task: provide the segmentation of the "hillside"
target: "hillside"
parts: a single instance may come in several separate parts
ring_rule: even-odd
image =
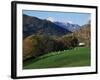
[[[73,67],[86,66],[90,66],[90,48],[84,47],[78,47],[76,48],[71,50],[67,50],[56,52],[52,52],[36,58],[37,59],[34,59],[32,58],[26,61],[24,61],[23,65],[23,69],[33,69],[46,68],[50,68],[65,67]]]
[[[64,27],[61,27],[57,25],[50,21],[37,18],[37,17],[30,16],[23,14],[23,37],[25,38],[30,35],[34,34],[35,35],[40,35],[53,36],[61,36],[67,34],[72,32],[68,30],[63,28]]]

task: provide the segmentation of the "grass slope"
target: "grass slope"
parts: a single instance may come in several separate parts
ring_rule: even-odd
[[[60,51],[56,52],[52,52],[39,57],[35,59],[32,59],[32,58],[23,62],[23,69],[33,69],[46,68],[50,68],[65,67],[74,67],[78,66],[76,67],[83,66],[90,66],[90,48],[86,47],[79,47],[69,50]]]

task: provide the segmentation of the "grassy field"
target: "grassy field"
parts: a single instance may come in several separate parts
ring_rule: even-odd
[[[46,68],[50,68],[65,67],[73,67],[86,66],[90,66],[90,60],[91,62],[90,57],[90,48],[84,47],[76,47],[76,48],[69,50],[60,51],[56,52],[52,52],[36,58],[34,59],[32,59],[32,58],[23,62],[23,69],[35,69]]]

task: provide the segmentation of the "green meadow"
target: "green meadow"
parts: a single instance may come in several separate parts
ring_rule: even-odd
[[[90,49],[89,47],[77,47],[69,50],[65,50],[61,51],[53,52],[46,54],[45,54],[34,59],[35,58],[31,58],[27,60],[23,61],[23,69],[35,69],[48,68],[52,68],[67,67],[77,67],[86,66],[90,66],[91,65],[90,60],[91,62],[90,58],[91,60],[90,56],[91,56],[90,52],[91,54]]]

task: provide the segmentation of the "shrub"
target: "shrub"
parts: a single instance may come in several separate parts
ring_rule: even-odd
[[[59,39],[59,42],[62,43],[62,47],[65,49],[68,49],[76,47],[78,44],[78,40],[75,36],[71,35],[69,36],[64,36]]]

